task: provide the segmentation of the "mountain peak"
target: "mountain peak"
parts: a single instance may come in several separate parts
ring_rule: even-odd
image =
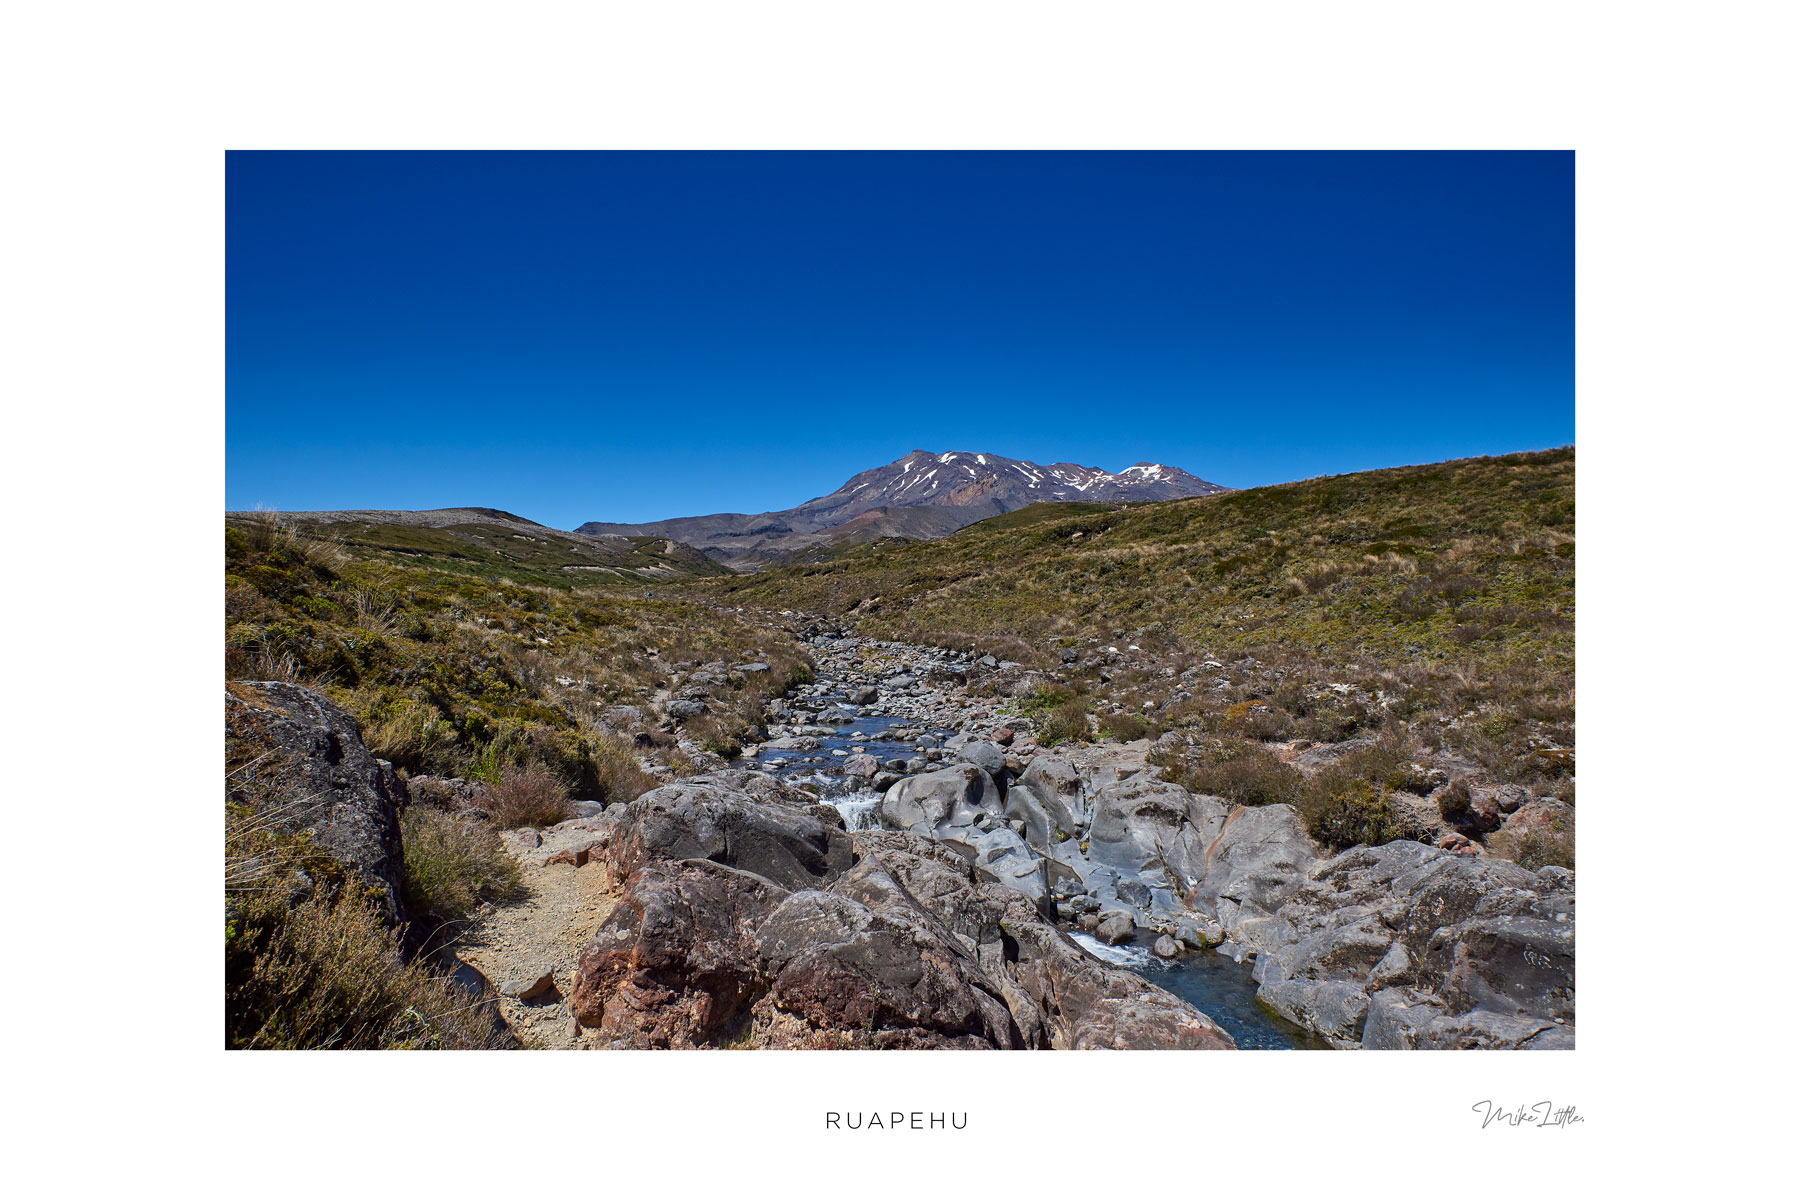
[[[956,450],[939,452],[915,449],[903,457],[851,477],[835,491],[799,506],[801,510],[832,511],[851,506],[844,519],[875,507],[935,505],[964,506],[997,499],[1001,512],[1044,500],[1090,500],[1100,502],[1122,502],[1207,495],[1226,490],[1166,464],[1141,461],[1117,473],[1069,462],[1057,462],[1048,466],[981,451]]]
[[[782,561],[821,543],[882,537],[936,538],[980,520],[1041,502],[1076,501],[1110,504],[1207,496],[1228,490],[1166,464],[1139,462],[1116,473],[1067,461],[1045,465],[982,451],[915,449],[892,462],[857,473],[832,492],[783,511],[755,515],[721,514],[628,526],[590,522],[580,528],[585,533],[641,533],[683,540],[730,564],[743,567],[769,561]]]

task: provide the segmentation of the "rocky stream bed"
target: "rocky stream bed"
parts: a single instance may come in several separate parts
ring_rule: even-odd
[[[527,871],[528,901],[499,911],[458,953],[471,990],[487,996],[498,981],[498,1011],[527,1045],[578,1048],[821,1048],[1557,1049],[1574,1047],[1574,874],[1557,866],[1537,870],[1416,840],[1327,853],[1287,804],[1243,808],[1162,780],[1150,741],[1038,746],[1035,723],[1007,698],[1025,690],[1017,665],[936,649],[861,639],[814,629],[815,681],[769,703],[759,741],[741,758],[547,828],[510,831],[503,840]],[[240,732],[308,765],[308,778],[329,800],[321,841],[394,904],[394,814],[408,785],[360,746],[353,722],[322,697],[292,685],[255,684],[256,718]],[[679,729],[678,704],[705,705],[680,692],[660,694],[656,717]],[[245,703],[228,697],[229,724]]]
[[[1535,871],[1408,840],[1327,855],[1287,804],[1243,809],[1160,780],[1149,741],[1039,749],[1032,722],[964,690],[972,675],[1017,673],[1016,665],[928,648],[823,634],[812,641],[818,680],[771,713],[770,739],[751,758],[761,769],[809,783],[843,814],[847,827],[900,829],[952,848],[985,877],[1028,898],[1039,913],[1093,957],[1130,969],[1197,1006],[1245,1048],[1565,1048],[1573,1045],[1574,873],[1552,866]]]

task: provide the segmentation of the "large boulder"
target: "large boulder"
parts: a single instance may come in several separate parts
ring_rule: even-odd
[[[1007,771],[1004,752],[990,740],[976,739],[956,748],[958,759],[981,769],[998,781],[1005,780]]]
[[[1005,811],[998,787],[986,772],[972,765],[960,764],[943,769],[910,777],[896,784],[884,795],[879,813],[887,826],[927,836],[936,836],[975,825],[984,813],[999,816]]]
[[[769,992],[759,1015],[761,1027],[785,1045],[825,1048],[860,1044],[913,1048],[1023,1048],[1023,1039],[1006,1004],[994,993],[978,962],[910,901],[873,855],[834,891],[811,890],[792,894],[766,921],[757,935],[762,969],[769,978]]]
[[[630,886],[580,956],[569,1008],[580,1024],[598,1029],[613,1046],[636,1048],[681,1048],[712,1044],[741,1021],[767,986],[757,966],[757,930],[789,893],[762,876],[703,860],[674,861],[652,858],[642,862],[630,878]]]
[[[1047,853],[1059,841],[1069,836],[1047,812],[1032,790],[1015,785],[1007,790],[1004,805],[1004,815],[1007,820],[1020,822],[1024,825],[1023,838],[1037,851]]]
[[[813,736],[797,735],[786,735],[765,741],[762,746],[762,751],[810,752],[819,750],[822,744],[819,738]]]
[[[740,771],[666,785],[607,811],[614,830],[603,858],[614,880],[626,880],[652,859],[704,859],[754,873],[790,890],[830,881],[854,862],[850,839],[835,809],[817,804],[810,797],[754,773]],[[761,798],[744,789],[760,788]]]
[[[989,825],[986,829],[972,826],[944,832],[938,839],[942,844],[957,851],[970,861],[978,877],[985,881],[997,883],[1023,895],[1048,916],[1054,913],[1054,904],[1050,897],[1051,880],[1047,864],[1021,836],[1005,825]]]
[[[1260,989],[1258,997],[1285,1018],[1317,1033],[1337,1048],[1353,1048],[1359,1045],[1370,1000],[1365,992],[1352,981],[1301,979],[1282,981]]]
[[[386,761],[376,759],[362,743],[357,723],[345,711],[311,689],[285,682],[237,682],[227,685],[225,697],[227,799],[252,810],[257,821],[290,833],[306,832],[374,896],[389,921],[402,917],[401,882],[404,873],[398,814],[407,797],[405,785]]]
[[[1549,864],[1568,866],[1574,862],[1575,840],[1575,809],[1565,802],[1549,796],[1528,801],[1507,817],[1502,828],[1486,837],[1486,845],[1492,855],[1518,861],[1533,869]]]
[[[1306,880],[1308,871],[1324,855],[1321,847],[1311,838],[1303,821],[1291,805],[1282,804],[1259,807],[1239,807],[1228,811],[1202,853],[1198,872],[1184,882],[1190,890],[1190,903],[1198,909],[1216,913],[1220,900],[1251,904],[1273,913]],[[1228,809],[1225,801],[1205,796],[1195,798],[1195,806],[1208,815]]]
[[[624,894],[582,955],[570,996],[571,1011],[608,1046],[640,1048],[733,1045],[793,1048],[1232,1048],[1231,1040],[1198,1010],[1128,971],[1102,964],[1061,936],[1024,893],[994,881],[954,846],[894,830],[858,833],[846,847],[815,831],[819,808],[763,777],[724,772],[685,781],[608,812],[606,859]]]
[[[1172,885],[1203,875],[1205,850],[1226,822],[1226,805],[1212,797],[1194,797],[1180,786],[1143,775],[1100,788],[1094,795],[1088,854],[1091,860],[1130,875],[1166,874]]]
[[[1128,913],[1115,911],[1109,913],[1102,918],[1096,931],[1096,936],[1107,945],[1117,945],[1130,942],[1135,939],[1136,931],[1134,921]]]
[[[1512,1016],[1479,1009],[1460,1014],[1450,1014],[1436,997],[1407,989],[1383,989],[1369,998],[1359,1047],[1366,1050],[1473,1049],[1530,1050],[1574,1049],[1575,1035],[1571,1026],[1537,1018]]]
[[[1086,802],[1080,774],[1074,763],[1068,756],[1054,753],[1041,753],[1034,758],[1008,790],[1009,801],[1020,791],[1025,792],[1056,829],[1068,835],[1077,835],[1085,829],[1090,818],[1090,810]]]

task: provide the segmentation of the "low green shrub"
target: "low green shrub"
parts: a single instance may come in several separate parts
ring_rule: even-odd
[[[1227,740],[1213,745],[1165,770],[1164,778],[1196,793],[1219,796],[1241,806],[1260,806],[1280,803],[1297,804],[1305,782],[1300,773],[1259,743],[1242,740]]]
[[[489,814],[496,826],[503,829],[550,826],[569,819],[572,813],[567,786],[543,762],[533,762],[524,766],[510,766],[501,770],[498,777],[484,786],[476,803]]]
[[[742,755],[741,730],[736,723],[723,716],[706,715],[688,721],[685,728],[690,738],[704,750],[729,761]]]
[[[1404,830],[1385,789],[1375,782],[1332,770],[1315,776],[1302,791],[1297,807],[1312,836],[1334,850],[1356,845],[1380,845],[1404,837]]]
[[[1153,728],[1142,717],[1130,713],[1118,713],[1105,716],[1099,719],[1100,732],[1104,735],[1125,743],[1149,737]]]
[[[1437,798],[1438,809],[1443,819],[1454,824],[1460,822],[1467,817],[1471,806],[1471,795],[1466,777],[1458,776],[1440,792]]]
[[[1038,685],[1026,696],[1020,699],[1018,707],[1023,714],[1036,716],[1048,714],[1058,707],[1075,698],[1075,693],[1067,687],[1055,684]]]
[[[404,893],[407,906],[414,915],[440,923],[468,917],[482,902],[495,902],[513,898],[522,892],[519,864],[503,849],[491,827],[435,808],[414,804],[401,816],[401,828],[405,868]]]
[[[1072,697],[1056,705],[1042,721],[1038,735],[1040,745],[1053,746],[1066,741],[1084,740],[1089,736],[1086,704],[1078,698]]]
[[[1529,833],[1519,840],[1514,860],[1521,866],[1534,871],[1545,866],[1557,866],[1572,870],[1576,867],[1572,839],[1535,833]]]

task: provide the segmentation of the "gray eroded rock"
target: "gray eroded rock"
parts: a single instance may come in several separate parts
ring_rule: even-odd
[[[1124,912],[1115,911],[1107,914],[1099,923],[1096,930],[1097,936],[1108,945],[1116,945],[1133,941],[1136,934],[1135,925],[1130,915]]]
[[[787,1048],[1232,1048],[1231,1040],[1200,1012],[1131,972],[1101,963],[1062,937],[1019,892],[989,882],[956,850],[915,835],[884,831],[857,833],[841,868],[794,878],[793,887],[742,863],[804,864],[822,853],[804,807],[778,787],[747,795],[747,771],[684,780],[681,793],[616,807],[608,857],[626,892],[583,953],[570,996],[570,1011],[608,1047],[672,1047],[735,1044]],[[736,849],[743,831],[760,831],[761,846],[752,856]],[[712,846],[715,858],[690,856]]]
[[[1528,1045],[1549,1048],[1572,1044],[1574,1017],[1574,901],[1572,872],[1534,873],[1509,862],[1469,858],[1415,842],[1395,842],[1379,847],[1357,847],[1314,865],[1307,880],[1257,931],[1262,939],[1255,969],[1261,998],[1294,1020],[1341,1044],[1361,1039],[1371,1048],[1503,1048]],[[1356,1034],[1358,995],[1371,1022]]]
[[[699,859],[717,862],[766,878],[785,888],[803,888],[831,880],[853,863],[850,840],[836,811],[767,777],[750,772],[721,772],[659,787],[622,806],[609,807],[615,830],[603,854],[613,879],[627,879],[651,859]]]
[[[1127,875],[1165,874],[1172,885],[1203,875],[1206,848],[1225,823],[1225,806],[1212,797],[1194,797],[1178,786],[1143,775],[1101,788],[1093,797],[1093,816],[1089,829],[1088,857],[1095,863],[1110,866]]]
[[[998,787],[987,773],[972,765],[959,764],[947,768],[913,776],[903,780],[885,794],[879,809],[882,819],[887,826],[931,837],[974,826],[983,815],[1000,815],[1004,811]]]
[[[1259,989],[1258,996],[1283,1016],[1297,1024],[1315,1031],[1339,1048],[1348,1048],[1360,1044],[1369,997],[1358,985],[1346,981],[1305,979],[1282,981]]]
[[[973,740],[957,749],[958,758],[962,761],[980,768],[998,781],[1004,779],[1006,775],[1005,755],[993,742],[985,740]]]
[[[1202,854],[1197,883],[1192,885],[1196,908],[1214,908],[1220,899],[1253,904],[1267,912],[1276,910],[1303,882],[1323,853],[1292,806],[1286,804],[1230,810]],[[1227,805],[1214,797],[1196,797],[1197,804],[1207,802],[1199,811],[1212,815]]]
[[[229,684],[225,697],[227,787],[230,798],[266,816],[274,828],[310,832],[314,841],[379,896],[382,913],[391,921],[404,915],[400,889],[403,867],[398,812],[408,793],[389,763],[376,759],[363,745],[357,724],[347,713],[315,691],[287,682]]]
[[[807,752],[819,750],[823,743],[815,736],[795,736],[791,735],[772,739],[764,743],[762,748],[766,751]]]
[[[1036,756],[1009,789],[1008,797],[1022,789],[1028,793],[1056,829],[1071,836],[1077,835],[1085,829],[1090,818],[1090,810],[1085,798],[1079,773],[1068,757],[1051,753]]]

